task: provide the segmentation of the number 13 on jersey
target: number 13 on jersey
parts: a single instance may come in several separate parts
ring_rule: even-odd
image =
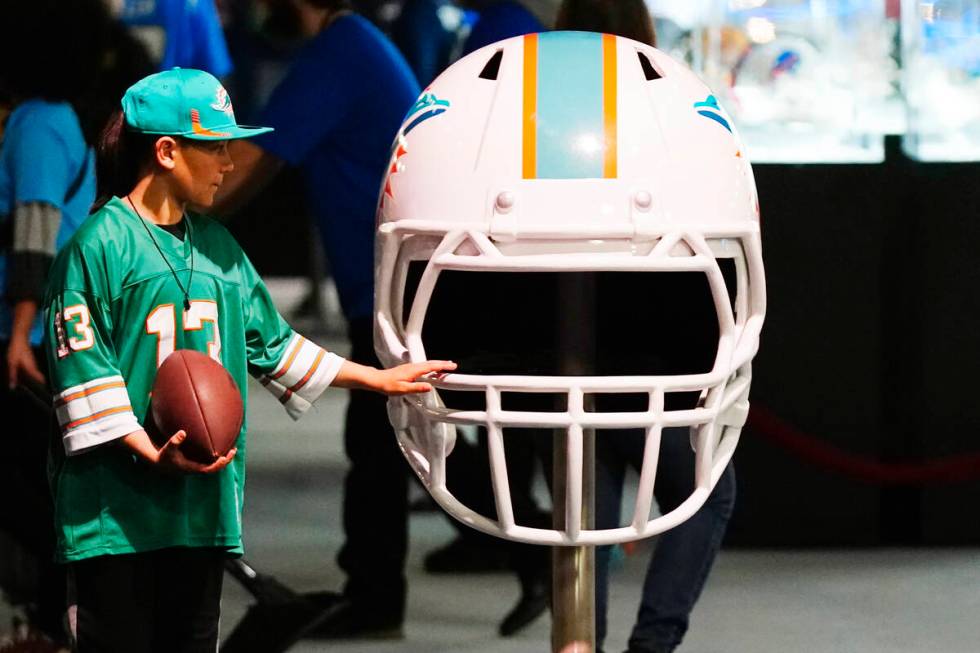
[[[202,330],[206,321],[211,323],[213,336],[208,342],[207,353],[211,358],[220,363],[221,342],[218,321],[218,311],[216,301],[192,300],[188,310],[183,311],[183,328],[184,332]],[[175,350],[176,313],[174,304],[163,304],[157,306],[151,311],[146,320],[146,332],[157,337],[157,367]]]
[[[59,320],[57,325],[59,345],[58,354],[61,359],[71,351],[80,351],[91,348],[95,343],[95,337],[91,324],[91,318],[87,306],[82,303],[65,308],[62,314],[63,322]],[[221,342],[218,321],[218,310],[216,302],[209,300],[195,300],[189,302],[189,309],[182,312],[182,325],[185,332],[199,331],[204,328],[205,323],[211,323],[212,336],[207,345],[207,353],[211,358],[220,363]],[[162,304],[155,307],[149,314],[145,322],[146,333],[157,337],[157,367],[175,350],[176,320],[175,304]],[[64,325],[70,325],[73,329],[66,341]]]

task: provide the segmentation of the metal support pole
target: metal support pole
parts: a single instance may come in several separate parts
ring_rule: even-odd
[[[553,547],[552,574],[552,653],[592,653],[595,649],[595,550],[593,546]],[[561,275],[559,291],[558,344],[564,355],[561,365],[562,375],[579,376],[594,368],[595,350],[594,326],[595,322],[595,275],[587,273],[570,273]],[[566,527],[566,500],[568,484],[569,439],[573,437],[568,430],[556,430],[554,437],[553,486],[553,525],[559,531]],[[595,434],[593,429],[584,429],[582,433],[582,492],[581,529],[592,529],[594,525],[594,490]],[[585,397],[585,409],[590,409],[589,398]]]

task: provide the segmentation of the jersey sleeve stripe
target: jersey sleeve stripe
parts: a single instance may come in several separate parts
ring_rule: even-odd
[[[317,353],[312,365],[302,379],[301,379],[295,384],[289,388],[289,392],[294,393],[298,392],[310,379],[316,372],[326,354],[324,350],[320,349]]]
[[[66,453],[70,456],[79,454],[91,448],[137,431],[141,427],[133,412],[126,384],[120,375],[99,378],[65,389],[55,399],[54,406],[63,435],[63,442]]]
[[[270,379],[278,383],[285,388],[295,388],[314,366],[318,353],[324,351],[320,347],[305,338],[297,337],[296,346],[292,348],[280,370],[272,374]]]
[[[128,404],[126,405],[104,410],[66,424],[63,428],[67,431],[73,430],[79,426],[101,419],[105,417],[121,413],[132,412],[132,408]]]
[[[297,356],[307,342],[305,339],[297,335],[288,349],[289,353],[279,369],[272,374],[270,378],[274,380],[284,376],[290,371],[291,367]]]
[[[142,428],[131,410],[120,409],[107,411],[98,416],[93,416],[78,427],[66,430],[63,437],[63,442],[66,453],[70,456],[77,455],[97,446],[125,436]]]
[[[124,384],[124,380],[122,376],[117,374],[117,375],[108,376],[96,378],[81,384],[69,387],[58,393],[57,398],[62,399],[81,393],[88,394],[103,386],[116,383],[120,383]]]
[[[126,385],[121,376],[99,378],[78,386],[71,387],[59,394],[54,403],[55,412],[63,431],[68,431],[84,423],[94,416],[103,414],[107,411],[131,411],[131,403]]]
[[[344,359],[323,349],[303,337],[298,337],[298,346],[292,349],[287,357],[287,363],[283,365],[279,373],[261,378],[260,382],[282,403],[291,417],[298,419],[330,384],[338,372]]]
[[[55,408],[63,406],[77,399],[95,394],[102,391],[117,388],[125,388],[125,381],[119,380],[105,383],[70,393],[66,392],[59,395],[55,402]]]

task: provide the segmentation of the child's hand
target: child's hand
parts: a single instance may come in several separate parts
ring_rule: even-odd
[[[219,471],[230,463],[237,452],[236,448],[231,449],[227,454],[218,458],[210,464],[203,464],[187,458],[180,450],[180,446],[186,438],[186,432],[182,430],[178,431],[158,450],[145,431],[141,429],[119,439],[119,443],[145,462],[155,466],[164,471],[174,471],[187,474],[194,473],[207,474]]]
[[[456,369],[456,363],[449,361],[426,361],[419,363],[410,363],[383,370],[377,370],[378,374],[377,385],[374,389],[389,395],[399,395],[428,392],[432,390],[432,384],[422,381],[416,381],[419,377],[436,372],[444,372]]]
[[[399,395],[428,392],[432,390],[431,384],[417,379],[428,374],[451,371],[456,369],[456,363],[449,361],[430,361],[403,364],[389,369],[379,369],[358,364],[345,359],[331,385],[338,387],[372,390],[390,395]]]
[[[231,449],[226,455],[219,457],[210,464],[203,464],[188,458],[182,453],[180,446],[186,438],[186,431],[180,430],[159,449],[156,464],[163,468],[185,473],[209,474],[219,471],[230,463],[237,452],[237,448]]]

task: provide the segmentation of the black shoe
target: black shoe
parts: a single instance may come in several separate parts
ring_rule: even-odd
[[[499,625],[498,631],[501,637],[508,637],[517,633],[535,621],[548,609],[549,601],[549,592],[546,582],[537,582],[529,584],[525,584],[522,588],[522,593],[517,603],[508,613]]]
[[[251,605],[242,619],[220,647],[221,653],[284,653],[314,627],[340,607],[339,593],[333,602],[322,601],[318,603],[302,597],[296,597],[292,600],[271,603],[263,602]]]
[[[382,614],[360,607],[344,597],[326,617],[304,635],[304,639],[364,639],[387,640],[403,639],[403,614]],[[338,595],[331,593],[310,593],[303,596],[314,603],[330,600]]]
[[[460,536],[441,548],[435,550],[426,555],[424,561],[424,567],[427,572],[435,574],[456,574],[497,572],[509,569],[509,556],[504,548],[493,543],[486,544],[474,542]]]

